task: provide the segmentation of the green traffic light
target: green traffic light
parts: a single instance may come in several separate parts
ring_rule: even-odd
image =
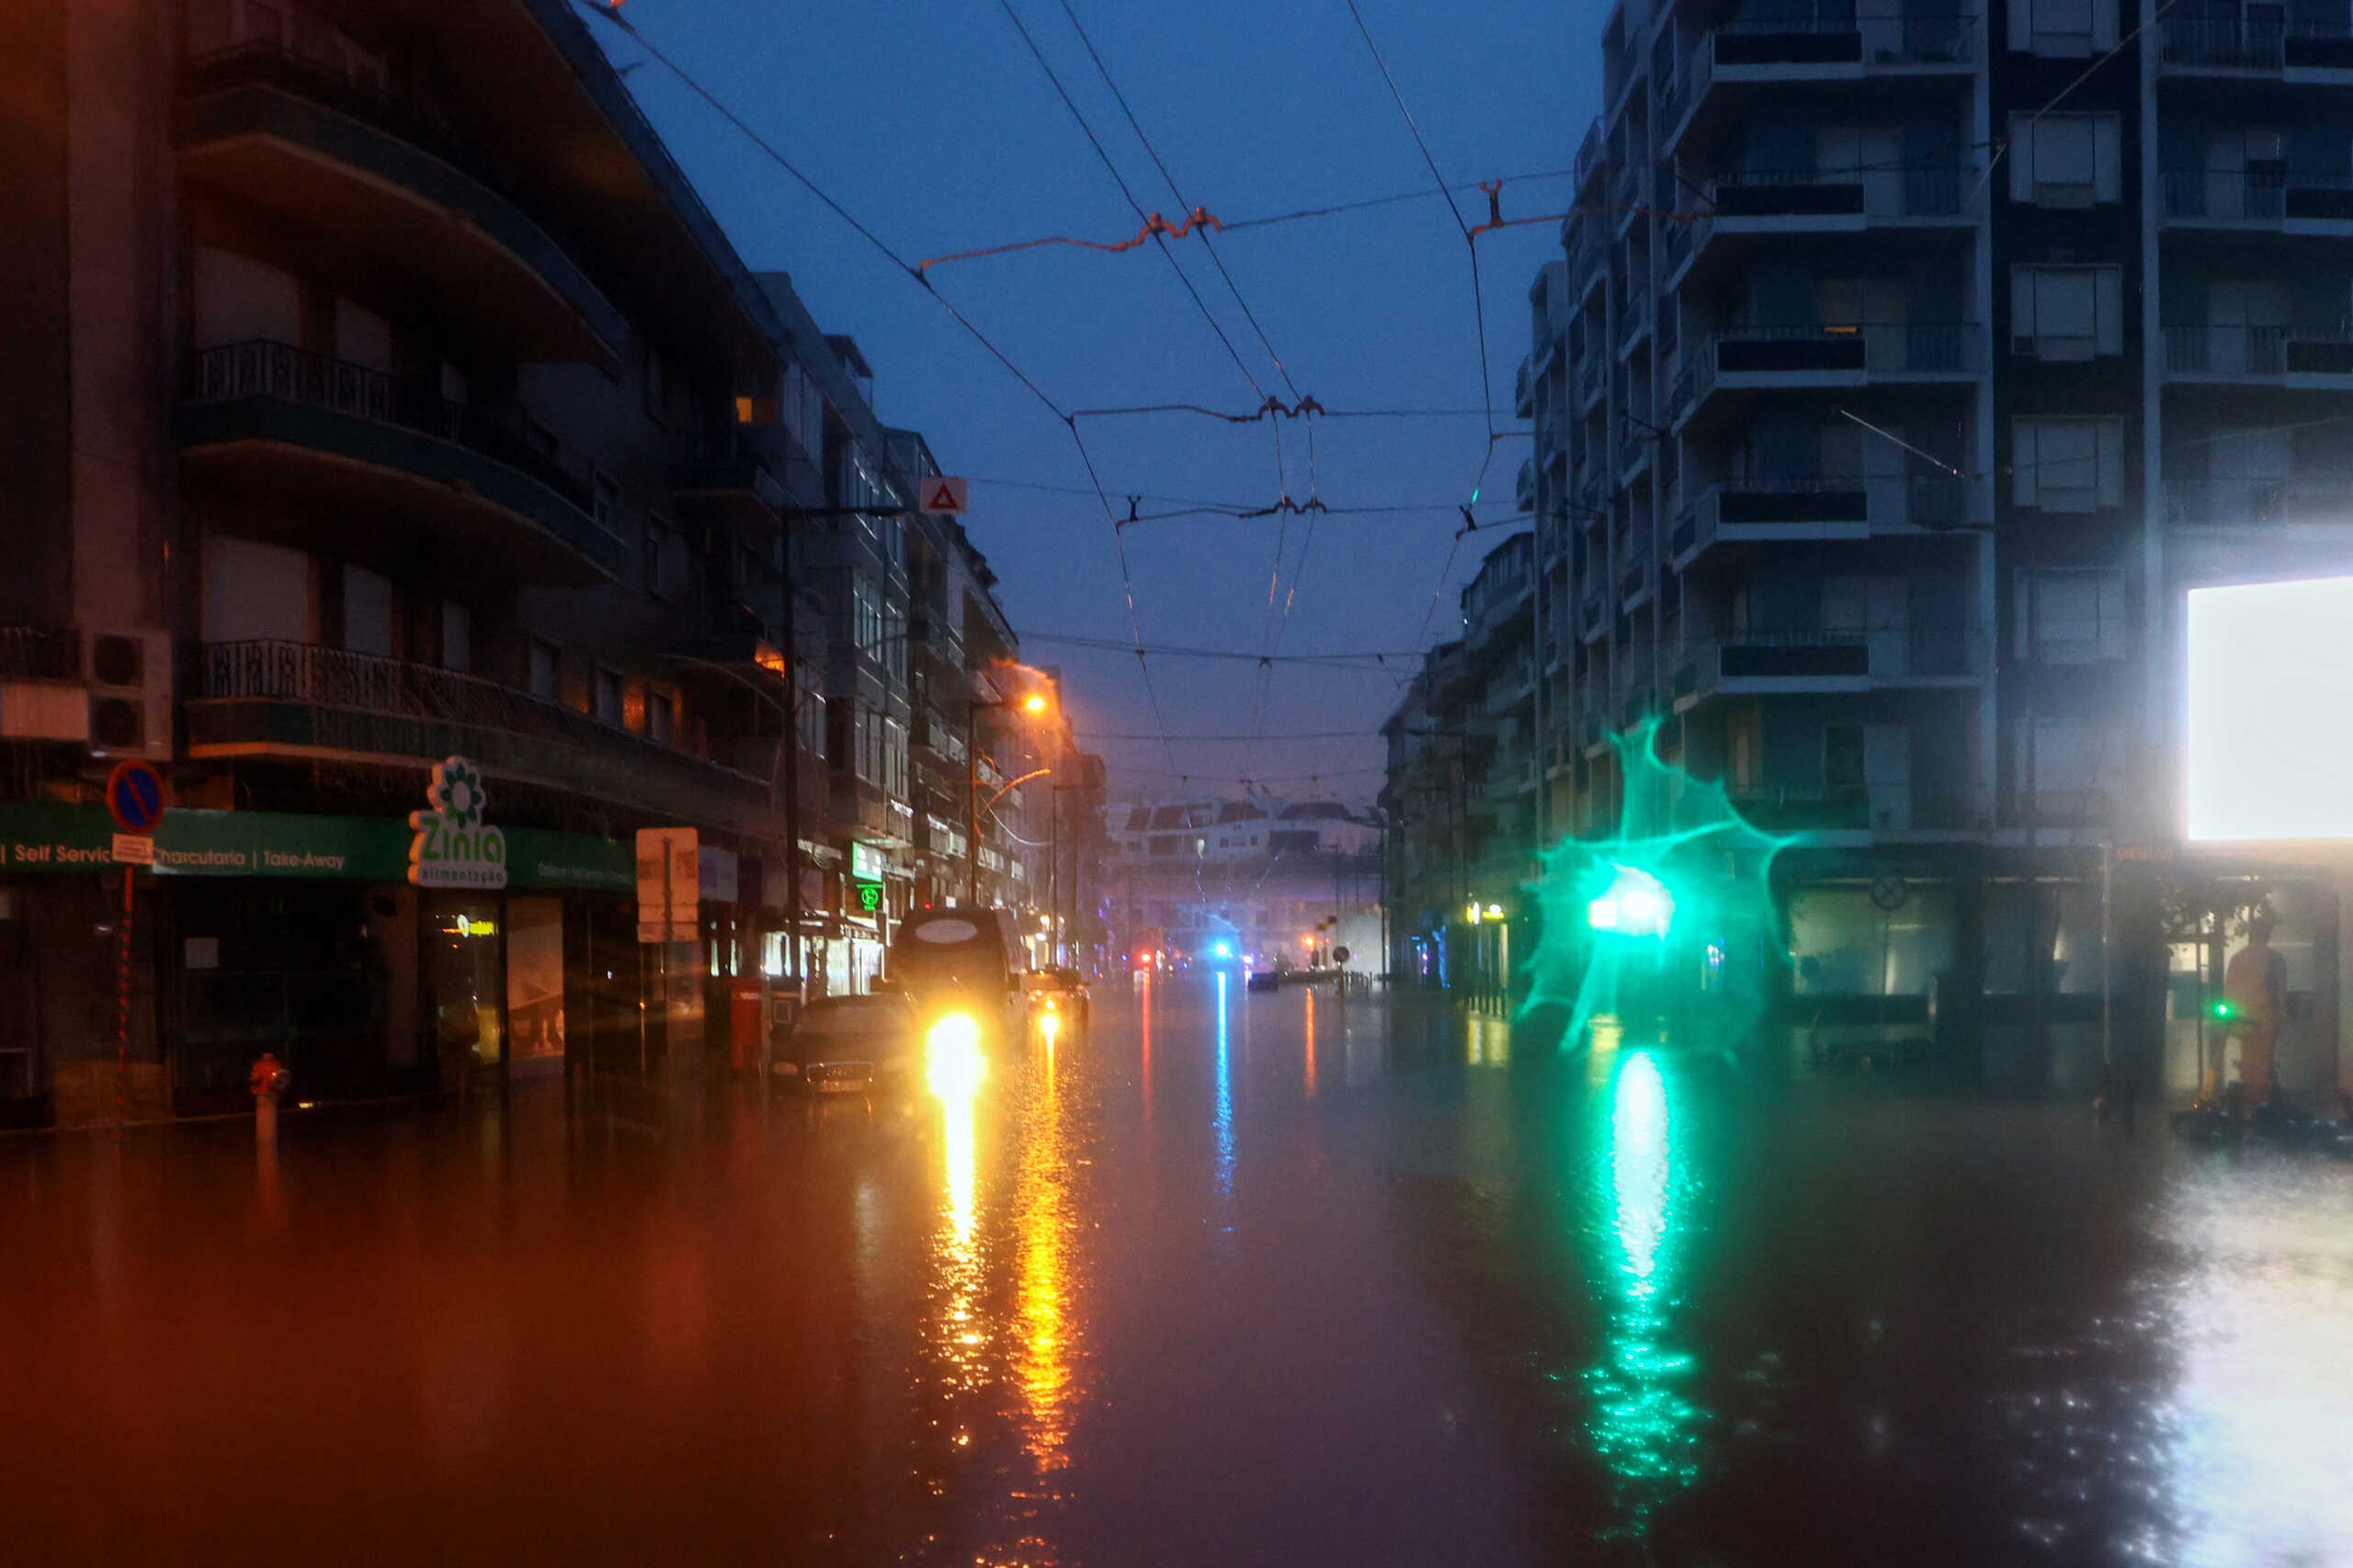
[[[1593,930],[1628,937],[1664,937],[1672,925],[1676,903],[1665,885],[1654,876],[1622,863],[1611,862],[1612,879],[1600,895],[1590,901],[1586,908],[1587,924]]]

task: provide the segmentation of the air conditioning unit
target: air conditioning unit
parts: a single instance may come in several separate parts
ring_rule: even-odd
[[[93,631],[88,634],[85,665],[88,685],[88,744],[94,755],[169,758],[173,748],[172,710],[172,641],[169,633],[158,631],[112,632]]]

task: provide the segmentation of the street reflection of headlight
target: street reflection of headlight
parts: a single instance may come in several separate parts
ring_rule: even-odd
[[[968,1096],[975,1092],[985,1074],[985,1060],[980,1049],[980,1033],[977,1022],[967,1014],[949,1014],[933,1023],[926,1034],[926,1081],[931,1093],[941,1097]]]
[[[1040,1027],[1042,1039],[1050,1047],[1055,1042],[1059,1028],[1059,1017],[1051,1011],[1040,1019]]]

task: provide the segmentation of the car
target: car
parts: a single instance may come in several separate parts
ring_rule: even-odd
[[[773,1054],[772,1075],[818,1093],[861,1093],[915,1071],[922,1059],[922,1036],[918,1012],[908,997],[893,993],[818,999],[806,1006]]]
[[[1032,971],[1023,978],[1030,1017],[1035,1022],[1050,1016],[1067,1020],[1074,1028],[1086,1028],[1091,1009],[1091,995],[1083,976],[1074,969],[1065,967]]]

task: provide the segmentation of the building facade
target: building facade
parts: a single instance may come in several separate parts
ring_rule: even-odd
[[[856,345],[818,332],[781,276],[749,273],[631,101],[577,12],[557,0],[312,9],[240,0],[48,0],[27,10],[0,79],[0,165],[20,206],[0,259],[17,302],[1,322],[0,471],[13,570],[0,587],[0,1115],[73,1122],[117,1113],[116,960],[124,904],[98,785],[118,760],[153,761],[173,792],[153,869],[130,875],[131,1114],[236,1106],[253,1057],[274,1051],[319,1099],[444,1087],[469,1074],[685,1051],[728,981],[763,977],[812,990],[860,986],[918,878],[910,654],[915,563],[945,549],[986,575],[959,528],[912,511],[919,442],[879,426]],[[460,888],[410,868],[434,765],[468,759],[503,859]],[[638,943],[634,831],[663,824],[699,832],[700,916],[692,942]],[[1017,653],[1001,617],[961,665],[970,685]]]
[[[1460,636],[1431,650],[1383,728],[1389,756],[1382,814],[1390,828],[1383,848],[1390,894],[1389,960],[1392,975],[1405,983],[1490,995],[1506,992],[1512,970],[1508,920],[1525,922],[1524,890],[1537,874],[1543,782],[1541,738],[1536,725],[1535,534],[1523,530],[1493,546],[1460,596]]]
[[[2198,585],[2342,573],[2353,559],[2353,29],[2341,13],[2031,0],[1980,7],[1636,1],[1612,10],[1601,37],[1606,105],[1576,152],[1574,212],[1531,286],[1532,347],[1516,392],[1535,440],[1518,494],[1535,521],[1540,837],[1607,835],[1621,805],[1613,736],[1654,719],[1659,756],[1726,790],[1744,817],[1790,840],[1776,864],[1789,915],[1791,1013],[1887,1018],[1967,1035],[1989,1074],[2078,1086],[2097,1076],[2122,1017],[2135,1073],[2177,1089],[2191,1079],[2181,998],[2216,979],[2249,908],[2266,903],[2296,935],[2290,962],[2305,1028],[2283,1082],[2334,1074],[2337,900],[2306,872],[2177,860],[2184,595]]]

